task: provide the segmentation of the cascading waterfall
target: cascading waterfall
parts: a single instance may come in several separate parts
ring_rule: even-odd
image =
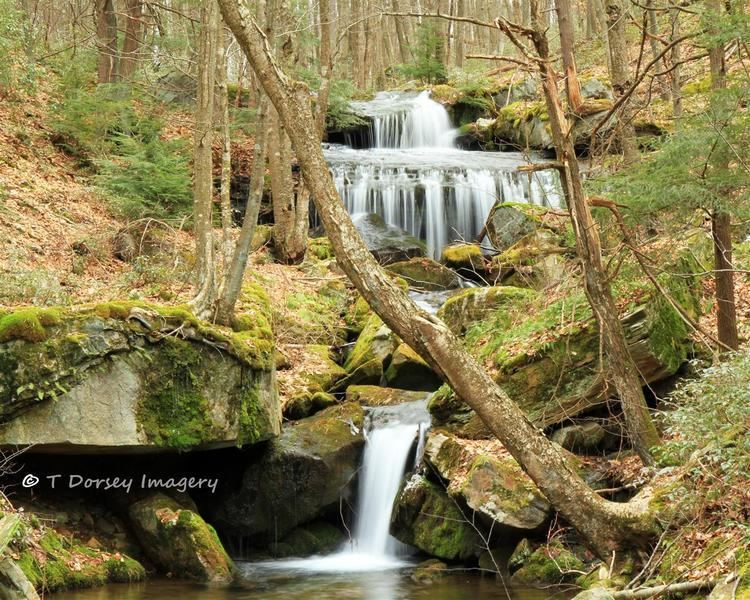
[[[408,463],[416,440],[415,464],[419,462],[424,448],[425,437],[430,423],[430,416],[426,406],[429,394],[425,393],[425,400],[406,403],[400,405],[373,409],[370,417],[372,427],[367,435],[360,476],[359,492],[353,538],[341,551],[329,556],[255,563],[254,569],[293,570],[302,570],[314,572],[344,572],[371,571],[395,568],[404,565],[403,554],[409,549],[389,534],[393,505],[406,471],[415,465]]]
[[[560,198],[557,174],[551,171],[520,173],[516,169],[529,161],[519,153],[465,151],[455,148],[455,135],[445,108],[429,98],[428,91],[418,94],[380,93],[373,101],[355,103],[355,108],[372,119],[371,132],[373,148],[358,151],[345,146],[329,145],[325,151],[338,192],[351,214],[377,213],[390,225],[396,226],[425,241],[430,255],[438,258],[444,246],[453,241],[473,241],[482,229],[491,207],[498,201],[524,202],[559,208]]]

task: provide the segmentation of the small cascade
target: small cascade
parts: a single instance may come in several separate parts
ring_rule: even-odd
[[[370,425],[366,438],[366,445],[363,457],[353,539],[339,552],[328,556],[254,563],[246,569],[248,573],[265,570],[284,571],[303,571],[325,573],[373,571],[397,568],[407,564],[403,558],[409,548],[391,536],[389,532],[393,505],[406,471],[420,463],[430,422],[426,392],[425,400],[405,403],[394,406],[373,408],[369,416]],[[412,454],[416,441],[416,452]]]
[[[426,242],[429,255],[438,259],[444,247],[453,241],[474,241],[483,228],[490,209],[498,201],[524,202],[559,208],[560,198],[557,172],[518,173],[518,167],[529,162],[528,157],[515,153],[466,151],[455,148],[456,131],[452,128],[448,114],[443,106],[429,98],[429,91],[417,94],[382,92],[371,101],[353,103],[354,109],[372,119],[369,133],[371,148],[355,150],[349,146],[329,145],[324,149],[339,194],[351,214],[376,213],[389,225],[395,226]]]

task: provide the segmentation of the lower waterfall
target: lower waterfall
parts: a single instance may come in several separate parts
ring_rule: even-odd
[[[375,571],[396,568],[407,564],[408,548],[389,534],[392,509],[406,470],[411,468],[419,461],[430,419],[425,400],[395,406],[374,408],[370,416],[371,427],[366,435],[366,443],[360,476],[356,518],[352,539],[339,552],[326,556],[255,563],[253,568],[281,570],[296,570],[325,573]],[[408,462],[413,455],[415,463]],[[416,446],[416,457],[413,451]]]

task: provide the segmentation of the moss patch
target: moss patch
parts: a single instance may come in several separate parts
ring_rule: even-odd
[[[41,308],[26,308],[6,314],[0,318],[0,343],[15,340],[23,340],[31,342],[40,342],[47,338],[46,327],[57,325],[61,320],[61,313],[59,309]]]

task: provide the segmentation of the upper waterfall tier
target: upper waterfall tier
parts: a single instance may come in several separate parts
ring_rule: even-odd
[[[430,99],[428,91],[417,94],[410,93],[380,92],[372,101],[351,103],[356,111],[372,119],[370,137],[375,148],[453,148],[456,135],[447,112],[442,105]]]
[[[428,254],[438,259],[443,249],[450,241],[473,241],[483,228],[489,211],[497,201],[524,202],[553,207],[561,205],[557,173],[553,171],[526,173],[516,171],[519,166],[528,164],[528,158],[518,153],[493,153],[440,148],[408,150],[384,149],[356,150],[343,146],[330,145],[324,150],[338,191],[350,214],[377,213],[387,222],[426,242]]]

